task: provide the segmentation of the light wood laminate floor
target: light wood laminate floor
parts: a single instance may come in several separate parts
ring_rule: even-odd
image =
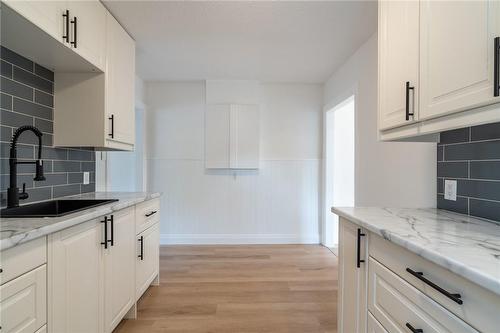
[[[151,286],[138,303],[138,318],[134,320],[123,320],[114,333],[158,332],[213,333],[296,332],[300,333],[317,332],[336,332],[337,290],[337,259],[328,248],[317,245],[240,245],[238,246],[162,246],[160,252],[160,286]]]

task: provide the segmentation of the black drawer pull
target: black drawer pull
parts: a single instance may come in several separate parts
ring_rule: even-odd
[[[366,235],[363,233],[361,233],[361,229],[359,227],[357,230],[357,268],[360,268],[360,264],[365,262],[365,260],[363,260],[359,257],[361,257],[361,237]]]
[[[499,97],[500,95],[500,37],[496,37],[494,40],[494,97]]]
[[[414,93],[414,87],[411,87],[409,81],[407,81],[406,84],[406,121],[408,121],[410,120],[410,116],[414,117],[414,112],[410,112],[410,91],[411,89]]]
[[[105,246],[103,247],[106,249],[107,249],[108,239],[108,234],[107,229],[108,231],[107,224],[107,220],[108,222],[107,216],[105,216],[103,221],[100,222],[103,223],[104,223],[104,241],[100,243]]]
[[[423,272],[416,272],[409,268],[406,268],[407,273],[408,272],[431,287],[438,291],[455,302],[461,305],[463,302],[461,299],[461,295],[457,293],[451,293],[442,288],[431,281],[427,279],[423,276]]]
[[[75,48],[77,48],[77,17],[74,17],[72,21],[71,20],[71,24],[73,24],[73,41],[70,42],[71,45]]]
[[[111,233],[111,237],[109,241],[112,247],[113,245],[114,247],[114,217],[115,216],[111,215],[109,221],[110,221]]]
[[[62,14],[64,22],[63,30],[65,30],[65,35],[64,32],[62,37],[65,42],[69,42],[69,10],[67,10]]]
[[[147,214],[144,215],[147,217],[149,217],[157,213],[157,211],[153,211]]]
[[[140,242],[140,255],[138,255],[138,259],[139,257],[141,261],[144,260],[144,247],[143,249],[144,238],[143,236],[139,236],[141,237],[137,240]]]
[[[109,134],[107,135],[110,136],[110,138],[114,138],[114,116],[113,114],[107,119],[111,121],[111,129]]]
[[[412,333],[422,333],[425,332],[421,329],[415,329],[411,324],[407,323],[406,322],[406,327],[410,329]]]

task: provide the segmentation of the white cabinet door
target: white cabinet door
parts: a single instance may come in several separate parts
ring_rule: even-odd
[[[118,324],[131,307],[135,301],[135,274],[136,252],[135,225],[135,212],[133,207],[127,209],[121,210],[112,215],[113,222],[108,222],[109,228],[109,237],[111,241],[108,245],[108,249],[104,251],[104,306],[105,320],[104,331],[107,333],[111,332]]]
[[[46,322],[46,266],[45,264],[40,267],[33,270],[5,284],[0,287],[0,322],[1,332],[12,333],[30,333],[34,332],[43,326]]]
[[[421,14],[420,21],[421,32],[420,59],[421,63],[420,72],[420,119],[425,119],[493,103],[500,102],[500,97],[493,97],[494,51],[494,38],[500,36],[500,2],[494,0],[488,1],[436,1],[426,0],[421,2],[420,9]]]
[[[340,218],[339,243],[339,285],[338,308],[338,333],[365,333],[366,327],[367,305],[366,291],[367,277],[367,248],[366,244],[367,232],[343,218]]]
[[[49,236],[49,285],[50,294],[49,299],[49,318],[51,318],[49,328],[52,333],[75,332],[73,333],[102,332],[102,294],[103,290],[102,281],[102,242],[104,241],[103,232],[104,225],[98,220],[93,220],[64,230]]]
[[[230,120],[230,168],[239,169],[255,169],[259,167],[259,160],[260,130],[259,132],[260,124],[259,109],[257,105],[238,105],[231,105]]]
[[[230,140],[230,114],[231,106],[228,104],[218,104],[214,105],[207,105],[205,116],[205,168],[229,168]]]
[[[63,40],[63,34],[66,34],[66,20],[63,16],[67,8],[67,1],[32,1],[6,0],[1,1],[6,4],[18,13],[56,39],[62,42]]]
[[[379,1],[379,68],[379,95],[378,99],[379,117],[379,129],[386,129],[410,123],[418,119],[419,69],[419,1]]]
[[[133,40],[110,13],[108,11],[106,26],[106,117],[107,140],[114,141],[133,145],[135,140],[135,93],[134,89],[135,79],[135,45]]]
[[[136,299],[140,298],[157,275],[159,271],[159,236],[160,238],[159,222],[144,231],[137,236],[137,248],[136,281]]]
[[[70,17],[70,44],[73,50],[97,67],[100,70],[104,71],[105,67],[106,47],[106,17],[107,11],[100,1],[94,0],[86,1],[69,1],[68,6]],[[77,28],[75,32],[75,24]],[[76,17],[76,22],[74,21]]]

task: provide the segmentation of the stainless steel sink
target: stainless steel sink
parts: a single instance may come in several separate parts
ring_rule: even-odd
[[[69,199],[65,200],[57,200],[25,205],[13,208],[8,208],[0,210],[0,217],[5,218],[29,218],[52,217],[59,217],[94,207],[118,201],[118,199],[94,199],[82,200]]]

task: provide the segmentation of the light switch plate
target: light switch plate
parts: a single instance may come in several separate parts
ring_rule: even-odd
[[[89,174],[90,176],[89,172],[84,172],[83,175],[83,184],[85,185],[89,184]]]
[[[447,200],[456,201],[457,199],[457,181],[455,180],[445,180],[444,193],[444,198]]]

